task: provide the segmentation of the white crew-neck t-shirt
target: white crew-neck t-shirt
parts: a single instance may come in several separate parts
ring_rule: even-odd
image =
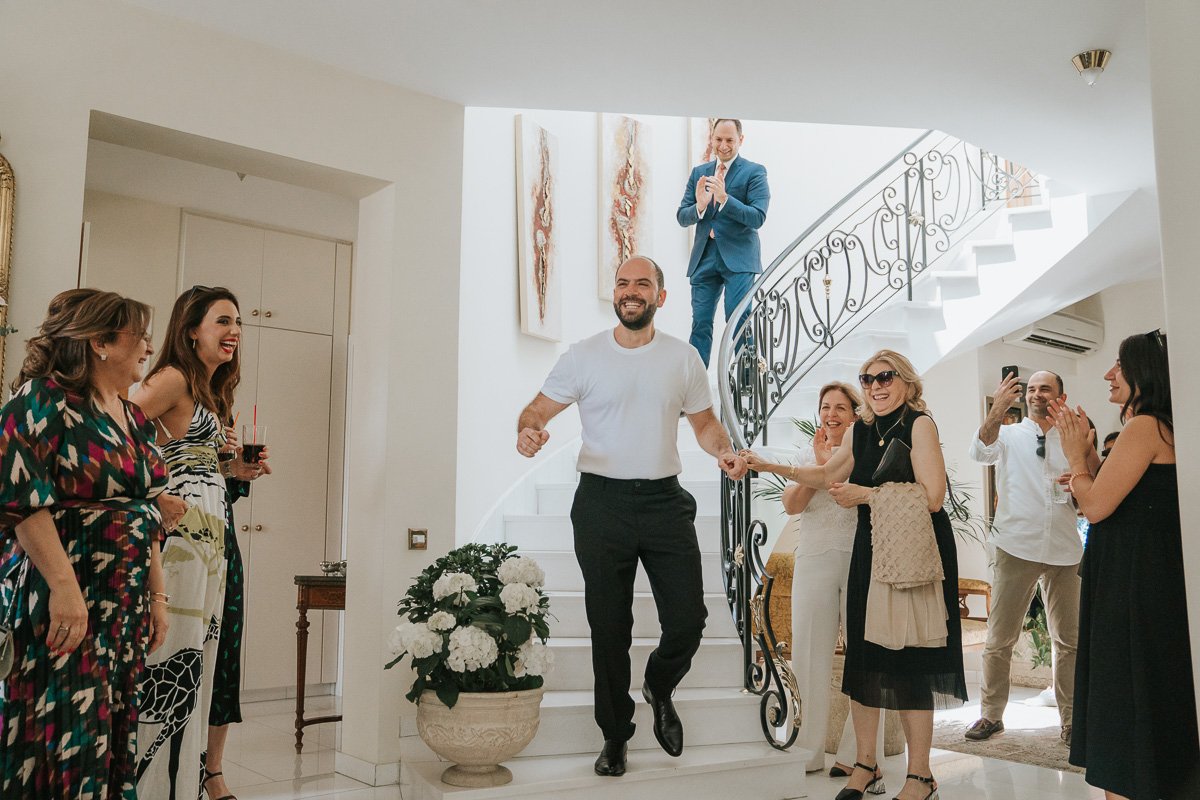
[[[555,402],[578,405],[582,428],[582,447],[577,464],[577,470],[616,479],[656,479],[677,475],[682,471],[677,444],[680,412],[697,413],[712,406],[706,371],[697,351],[688,343],[657,330],[650,344],[636,348],[624,348],[616,342],[612,329],[575,343],[561,356],[540,391]]]

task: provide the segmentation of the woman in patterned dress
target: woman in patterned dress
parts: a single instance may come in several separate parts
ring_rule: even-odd
[[[228,542],[226,476],[250,481],[264,472],[266,464],[246,464],[239,458],[219,461],[219,454],[230,442],[221,420],[229,419],[240,372],[241,321],[235,296],[226,289],[196,286],[179,297],[174,306],[161,353],[148,377],[132,398],[159,425],[163,452],[170,467],[170,491],[191,504],[164,547],[163,560],[168,594],[172,595],[171,627],[165,648],[148,663],[140,723],[138,789],[145,798],[195,798],[202,790],[215,800],[230,797],[221,772],[226,726],[211,730],[209,724],[225,601],[228,546],[236,547],[236,540]]]
[[[159,539],[165,522],[154,500],[167,484],[167,468],[154,444],[154,427],[136,406],[121,398],[121,392],[139,378],[150,353],[150,307],[109,292],[78,288],[55,296],[38,335],[30,339],[14,397],[0,410],[0,572],[7,575],[0,607],[13,610],[14,669],[0,685],[0,796],[8,800],[77,799],[134,800],[138,684],[147,650],[152,652],[163,642],[168,625]]]

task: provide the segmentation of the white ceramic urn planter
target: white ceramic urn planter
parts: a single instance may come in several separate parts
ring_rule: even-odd
[[[423,691],[418,707],[417,728],[422,739],[438,756],[455,763],[443,772],[440,780],[445,784],[463,787],[488,787],[511,783],[513,773],[500,763],[513,757],[526,747],[536,734],[540,720],[540,705],[545,688],[531,690],[485,693],[461,693],[453,709],[446,707],[432,690]]]

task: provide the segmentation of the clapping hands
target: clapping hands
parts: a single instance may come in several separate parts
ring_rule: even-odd
[[[1048,409],[1058,431],[1063,451],[1071,465],[1086,463],[1090,452],[1094,450],[1095,432],[1081,406],[1076,406],[1074,412],[1067,403],[1065,395],[1060,399],[1050,401]]]

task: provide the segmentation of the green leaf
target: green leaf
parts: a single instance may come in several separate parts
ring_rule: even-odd
[[[532,627],[529,621],[523,617],[517,616],[512,616],[505,621],[504,628],[504,634],[509,641],[517,645],[522,644],[530,638]]]
[[[437,687],[436,693],[440,701],[449,708],[453,708],[457,701],[460,691],[457,685],[448,682],[442,684]]]

